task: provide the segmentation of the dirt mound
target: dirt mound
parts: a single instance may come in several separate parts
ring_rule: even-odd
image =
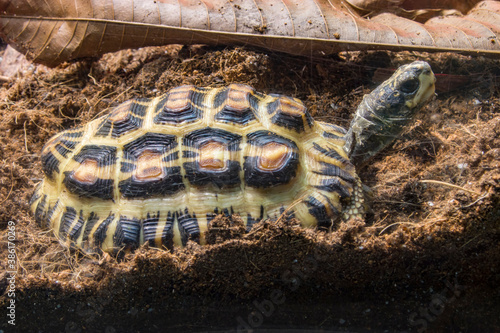
[[[51,70],[42,68],[19,79],[3,83],[0,92],[0,219],[2,242],[1,307],[10,314],[8,307],[15,300],[15,328],[4,319],[0,325],[5,331],[62,332],[108,332],[189,331],[222,329],[299,328],[345,331],[500,331],[500,78],[500,61],[447,54],[437,55],[381,52],[347,53],[324,59],[301,58],[280,54],[264,54],[244,49],[171,46],[110,53],[99,59],[67,64]],[[372,210],[365,221],[350,221],[331,233],[301,229],[295,221],[273,223],[260,221],[250,233],[245,233],[238,219],[220,218],[213,222],[206,247],[191,243],[185,248],[167,252],[145,247],[119,261],[108,256],[92,257],[63,248],[49,231],[39,229],[29,211],[28,202],[36,183],[43,177],[38,155],[44,143],[54,134],[102,115],[106,109],[136,96],[152,97],[181,84],[220,86],[234,82],[250,84],[264,93],[282,93],[302,99],[317,119],[347,127],[357,103],[393,68],[417,59],[428,60],[438,77],[439,94],[397,142],[387,149],[359,173],[365,184],[373,189]],[[15,244],[16,262],[9,262],[9,244]],[[9,294],[13,287],[10,271],[17,271],[14,283],[15,298]]]

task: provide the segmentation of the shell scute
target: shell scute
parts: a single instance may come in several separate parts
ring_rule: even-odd
[[[54,174],[58,174],[60,171],[60,160],[56,157],[52,151],[48,150],[46,152],[42,153],[41,157],[42,169],[44,173],[47,178],[53,180],[54,178]]]
[[[58,233],[61,238],[65,239],[67,238],[70,242],[74,243],[81,233],[84,226],[85,220],[81,211],[78,213],[74,207],[67,206],[64,213],[63,213],[59,227],[59,233]]]
[[[271,117],[271,120],[275,125],[294,130],[299,133],[303,132],[306,128],[311,125],[313,121],[306,108],[300,100],[285,96],[278,95],[275,101],[271,102],[267,107],[267,110]]]
[[[246,85],[238,84],[232,84],[218,93],[214,100],[214,108],[222,107],[220,111],[216,113],[215,120],[221,122],[232,123],[240,125],[247,125],[258,120],[254,111],[258,109],[258,102],[254,95],[254,89]]]
[[[190,156],[185,159],[183,166],[186,173],[186,177],[191,185],[200,186],[212,184],[218,188],[222,188],[240,185],[240,178],[239,173],[241,169],[239,158],[240,145],[242,138],[241,136],[224,130],[211,128],[207,127],[190,133],[183,138],[183,156]],[[215,163],[221,164],[220,168],[206,167]]]
[[[190,213],[189,209],[185,207],[184,211],[176,212],[176,218],[178,222],[178,226],[179,228],[181,241],[183,246],[185,246],[188,240],[192,240],[198,242],[200,241],[200,225],[195,213]]]
[[[167,241],[165,235],[163,235],[165,232],[163,227],[160,233],[160,238],[157,242],[158,227],[160,218],[160,211],[155,213],[148,213],[146,217],[142,222],[143,233],[144,237],[144,243],[148,243],[149,245],[154,247],[157,246],[161,247],[162,241]],[[173,220],[172,223],[173,225]]]
[[[97,198],[108,200],[113,198],[114,171],[116,162],[116,157],[117,147],[102,145],[84,145],[81,149],[69,162],[65,167],[63,182],[68,191],[80,197]]]
[[[181,171],[180,167],[176,164],[179,155],[177,149],[178,145],[176,136],[158,133],[148,133],[123,146],[123,156],[121,162],[121,179],[118,186],[121,194],[126,198],[145,198],[157,195],[171,195],[183,189],[184,185],[182,181]]]
[[[297,174],[299,163],[299,154],[297,144],[291,140],[267,131],[257,131],[247,135],[247,147],[248,151],[245,155],[244,169],[245,183],[249,186],[259,188],[266,188],[289,183]],[[273,164],[275,168],[268,168]]]
[[[141,223],[139,219],[135,217],[130,217],[120,216],[120,218],[118,219],[114,234],[113,235],[113,246],[118,248],[123,247],[130,249],[136,249],[139,245],[141,230]]]
[[[89,236],[99,220],[100,220],[99,216],[94,212],[91,212],[85,224],[84,231],[83,229],[82,245],[83,243],[85,248],[89,248],[90,247]]]
[[[110,214],[93,228],[90,233],[88,237],[93,236],[91,242],[87,243],[83,243],[79,246],[88,249],[98,250],[102,248],[105,252],[109,247],[109,245],[104,246],[108,237],[108,230],[113,222],[115,218],[115,214]]]
[[[54,181],[55,174],[59,174],[61,161],[66,158],[73,152],[80,139],[84,134],[82,126],[59,134],[51,138],[44,146],[41,153],[42,169],[46,177]]]
[[[147,100],[141,99],[143,100],[132,100],[124,103],[114,108],[108,116],[104,118],[102,122],[99,125],[95,135],[105,137],[109,135],[114,138],[117,138],[138,129],[142,126],[147,107],[148,107]]]
[[[166,95],[158,104],[155,111],[154,124],[179,124],[190,123],[202,118],[204,113],[200,107],[205,96],[205,94],[195,87],[190,85],[188,86],[183,86],[171,89]]]

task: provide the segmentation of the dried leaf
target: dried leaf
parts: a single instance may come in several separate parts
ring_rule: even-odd
[[[378,12],[387,11],[394,12],[400,9],[408,11],[415,10],[420,10],[453,9],[465,14],[477,4],[481,0],[346,0],[348,3],[357,8],[364,11]]]
[[[351,5],[364,17],[371,17],[383,13],[390,13],[423,23],[431,18],[438,16],[445,16],[452,15],[461,16],[465,14],[475,6],[481,0],[345,0]]]
[[[369,20],[363,18],[342,0],[205,0],[201,1],[177,0],[97,0],[46,0],[42,1],[20,0],[0,0],[0,33],[5,40],[33,60],[51,66],[73,59],[96,56],[121,49],[170,44],[249,45],[276,51],[302,55],[329,54],[345,50],[385,49],[390,50],[445,51],[479,54],[500,54],[500,3],[496,1],[485,1],[478,4],[464,17],[444,17],[434,18],[423,24],[387,13],[377,15]]]

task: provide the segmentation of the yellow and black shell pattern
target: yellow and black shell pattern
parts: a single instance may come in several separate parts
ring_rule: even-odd
[[[45,177],[37,187],[30,203],[37,222],[44,227],[51,228],[62,243],[90,252],[132,250],[144,243],[157,247],[184,246],[189,239],[204,244],[204,234],[211,220],[219,214],[240,214],[248,228],[262,219],[276,219],[282,216],[297,218],[305,227],[328,226],[336,219],[359,216],[363,213],[362,192],[355,170],[343,150],[345,130],[336,126],[314,121],[300,100],[280,95],[265,95],[246,85],[232,84],[221,88],[177,87],[156,98],[131,100],[112,109],[109,114],[79,127],[62,132],[52,138],[42,149],[42,166]]]

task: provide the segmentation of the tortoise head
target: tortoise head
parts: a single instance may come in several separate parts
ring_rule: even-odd
[[[359,106],[346,136],[346,143],[344,148],[354,165],[359,166],[363,164],[398,137],[406,125],[411,121],[418,110],[434,95],[435,87],[435,77],[428,63],[421,61],[417,61],[400,67],[389,79],[384,82],[371,93],[365,96]]]

